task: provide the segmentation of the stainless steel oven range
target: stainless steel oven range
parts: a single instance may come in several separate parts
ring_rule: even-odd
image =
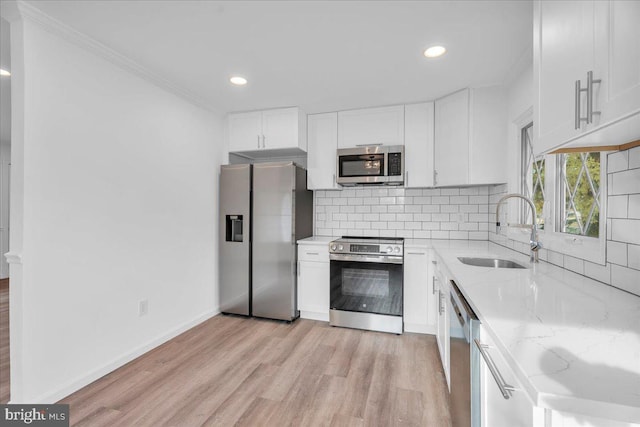
[[[330,243],[330,325],[402,334],[403,328],[403,238],[374,238],[345,236]]]

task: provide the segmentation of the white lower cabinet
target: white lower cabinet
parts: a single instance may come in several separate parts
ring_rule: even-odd
[[[403,300],[404,308],[404,331],[410,332],[436,334],[436,317],[433,300],[437,297],[433,292],[433,282],[429,273],[431,255],[429,250],[425,248],[410,248],[405,247],[404,260],[404,296]]]
[[[298,244],[298,309],[301,317],[311,319],[325,321],[329,321],[330,272],[330,268],[327,245],[312,245]]]
[[[448,386],[450,377],[449,372],[449,329],[450,323],[447,300],[449,292],[447,278],[447,274],[441,261],[436,259],[434,264],[434,269],[432,279],[433,286],[437,289],[434,302],[434,307],[437,317],[437,330],[436,337],[440,357]]]
[[[515,427],[534,427],[534,407],[513,373],[494,344],[493,340],[481,326],[479,340],[483,346],[484,357],[480,355],[481,389],[481,403],[482,427],[506,426]],[[510,398],[505,399],[498,385],[499,381],[506,385],[514,387],[515,391],[506,391]],[[503,378],[495,378],[491,373],[487,359],[494,364],[496,371]]]

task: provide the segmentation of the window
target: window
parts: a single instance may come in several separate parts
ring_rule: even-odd
[[[535,158],[532,143],[532,137],[533,123],[530,123],[521,130],[521,193],[532,200],[536,208],[536,212],[537,216],[536,221],[539,229],[544,229],[544,222],[543,209],[545,197],[544,185],[545,179],[545,159],[541,156]],[[531,224],[531,212],[529,206],[523,201],[521,211],[521,224]]]
[[[557,178],[558,192],[556,229],[560,232],[591,237],[599,237],[600,223],[600,179],[601,175],[600,166],[600,152],[586,152],[580,153],[560,154],[557,162],[558,166]]]

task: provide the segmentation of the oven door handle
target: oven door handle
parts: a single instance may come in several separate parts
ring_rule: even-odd
[[[377,263],[394,264],[403,264],[403,256],[388,256],[384,255],[378,256],[356,255],[336,254],[330,254],[330,260],[333,261],[361,262]]]

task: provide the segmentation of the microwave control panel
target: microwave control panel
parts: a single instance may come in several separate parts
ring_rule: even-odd
[[[401,153],[388,153],[388,176],[398,176],[402,175],[402,157]]]

